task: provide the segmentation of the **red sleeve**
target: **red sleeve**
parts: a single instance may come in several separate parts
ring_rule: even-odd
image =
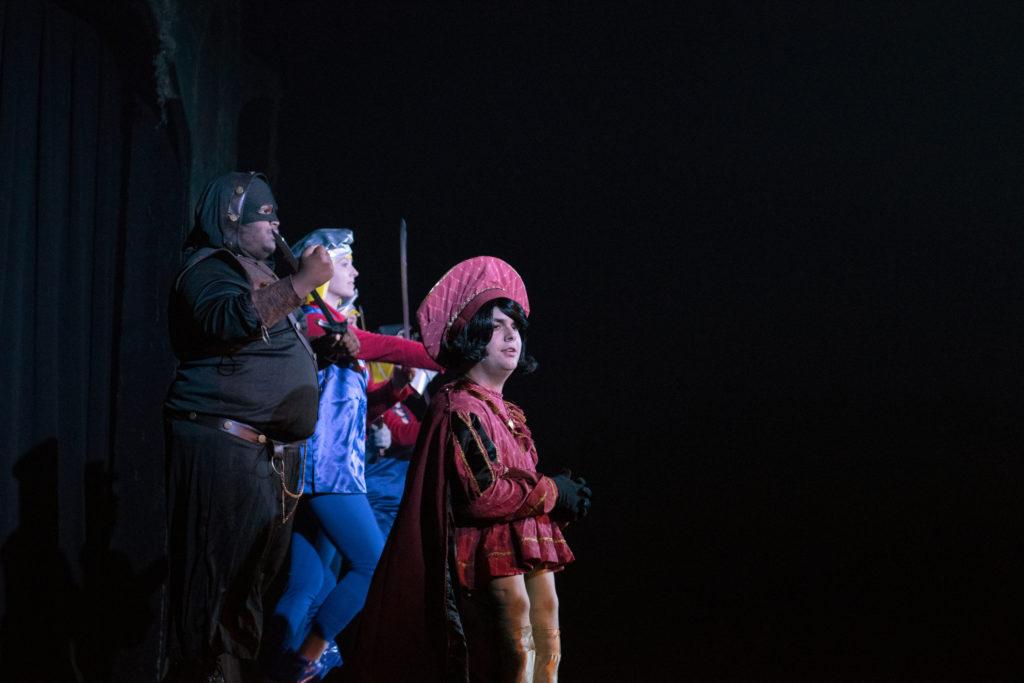
[[[481,521],[507,521],[540,515],[552,511],[557,497],[557,488],[551,479],[538,473],[508,467],[498,459],[496,449],[477,415],[458,411],[452,416],[451,431],[447,445],[448,455],[453,459],[459,480],[452,483],[461,487],[462,501],[461,512],[473,519]]]
[[[408,367],[428,369],[438,371],[442,369],[429,356],[421,343],[389,335],[383,335],[365,331],[353,326],[351,327],[360,343],[359,359],[390,362]]]
[[[402,418],[393,411],[389,409],[383,413],[382,420],[389,429],[392,434],[392,446],[411,446],[415,444],[420,427],[420,423],[410,411],[405,411],[408,416],[409,422],[402,421]]]
[[[315,307],[307,305],[303,307],[305,317],[307,338],[314,339],[325,334],[324,328],[320,325],[320,321],[325,321],[326,319],[322,311]],[[328,307],[336,321],[342,319],[341,314],[333,308],[329,306]]]
[[[367,415],[368,423],[373,421],[387,411],[390,407],[406,398],[413,391],[410,385],[407,385],[397,391],[390,379],[382,382],[367,384]]]

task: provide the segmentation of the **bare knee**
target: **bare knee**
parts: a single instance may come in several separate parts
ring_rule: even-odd
[[[512,577],[500,577],[492,580],[489,585],[489,591],[491,599],[498,613],[499,618],[510,623],[528,624],[530,620],[531,602],[530,598],[521,575]]]
[[[536,575],[528,576],[525,581],[530,604],[530,619],[535,627],[558,628],[558,621],[559,603],[552,573],[547,572]]]
[[[530,596],[530,607],[533,612],[553,615],[557,615],[559,608],[559,601],[556,593],[553,589],[552,591],[546,591]]]

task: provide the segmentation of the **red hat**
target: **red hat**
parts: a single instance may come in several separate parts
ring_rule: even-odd
[[[478,256],[459,263],[449,270],[433,287],[418,308],[417,313],[423,343],[429,355],[436,360],[440,352],[443,341],[454,338],[473,317],[485,303],[496,298],[508,298],[519,304],[528,316],[529,304],[524,282],[512,266],[498,258],[486,256]]]

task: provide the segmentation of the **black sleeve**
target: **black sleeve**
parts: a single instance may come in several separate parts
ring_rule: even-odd
[[[224,342],[239,342],[259,337],[262,332],[262,323],[254,305],[250,282],[244,275],[227,263],[216,257],[209,257],[194,266],[184,275],[178,287],[180,294],[196,328],[207,337]]]
[[[537,473],[509,467],[502,462],[501,455],[478,417],[472,413],[456,412],[453,416],[448,444],[454,477],[451,483],[455,506],[462,519],[477,522],[509,521],[546,513],[552,509],[558,493],[552,480]]]
[[[456,415],[452,422],[452,432],[460,454],[464,475],[471,475],[475,481],[478,494],[486,491],[494,483],[495,475],[494,471],[498,458],[496,448],[476,414],[470,413],[466,415]]]

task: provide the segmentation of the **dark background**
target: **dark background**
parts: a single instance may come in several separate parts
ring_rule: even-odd
[[[1022,197],[1024,137],[1024,11],[1015,3],[691,4],[670,10],[621,4],[469,5],[427,9],[412,3],[375,3],[372,8],[308,0],[286,3],[166,3],[162,15],[130,1],[114,13],[78,3],[42,3],[42,15],[5,5],[0,114],[4,134],[5,310],[14,314],[3,380],[17,435],[3,461],[4,660],[25,667],[40,632],[84,680],[153,680],[159,651],[162,485],[159,405],[173,366],[164,336],[163,304],[197,186],[231,167],[267,169],[280,202],[283,232],[293,240],[324,224],[353,227],[358,283],[371,327],[401,320],[397,223],[405,216],[410,226],[410,288],[413,305],[456,260],[480,254],[500,255],[524,275],[533,307],[529,346],[541,369],[510,382],[507,393],[525,407],[546,465],[571,467],[594,483],[595,511],[567,534],[579,561],[560,576],[565,681],[1007,679],[1019,672],[1021,492]],[[170,56],[170,86],[153,76],[153,54]],[[106,162],[112,186],[81,187]],[[85,93],[96,99],[87,114],[65,114]],[[82,151],[91,130],[114,140]],[[64,110],[39,94],[48,88],[64,93]]]

